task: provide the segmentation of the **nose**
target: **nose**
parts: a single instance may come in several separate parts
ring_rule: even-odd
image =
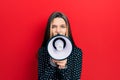
[[[59,27],[57,27],[56,32],[59,33],[61,32],[59,31],[61,31]]]

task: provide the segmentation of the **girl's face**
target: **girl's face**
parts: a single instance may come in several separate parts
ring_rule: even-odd
[[[51,21],[50,30],[50,37],[54,36],[58,34],[65,35],[67,36],[68,34],[68,27],[65,22],[64,19],[60,18],[54,18],[52,22]]]

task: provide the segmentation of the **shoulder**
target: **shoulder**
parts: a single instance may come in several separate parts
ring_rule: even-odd
[[[45,55],[43,54],[47,53],[47,51],[45,47],[40,47],[42,48],[39,48],[38,53],[39,57],[41,55]]]
[[[75,52],[81,54],[82,54],[82,52],[81,48],[74,46],[73,48],[73,52]]]
[[[82,49],[78,47],[74,46],[73,49],[72,53],[74,54],[72,55],[81,56],[82,56]]]
[[[81,48],[77,47],[73,47],[73,50],[71,56],[73,60],[74,62],[75,60],[75,64],[77,64],[81,63],[82,59],[82,53],[83,55]]]

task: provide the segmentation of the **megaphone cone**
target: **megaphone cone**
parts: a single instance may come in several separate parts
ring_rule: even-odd
[[[63,35],[57,35],[53,37],[52,37],[48,42],[47,48],[48,52],[51,57],[52,58],[58,60],[64,60],[65,59],[71,54],[72,50],[73,47],[71,42],[69,38]]]

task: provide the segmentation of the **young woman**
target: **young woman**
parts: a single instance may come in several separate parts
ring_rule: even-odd
[[[82,53],[81,49],[76,46],[73,40],[70,28],[70,25],[68,19],[63,13],[59,12],[55,12],[51,14],[48,20],[48,21],[45,34],[43,42],[41,47],[38,52],[39,56],[38,57],[38,80],[80,80],[82,65]],[[57,60],[51,59],[47,50],[47,43],[50,38],[58,34],[63,35],[64,35],[70,38],[71,41],[73,45],[73,49],[72,52],[68,58],[64,60],[58,61],[60,60]]]

